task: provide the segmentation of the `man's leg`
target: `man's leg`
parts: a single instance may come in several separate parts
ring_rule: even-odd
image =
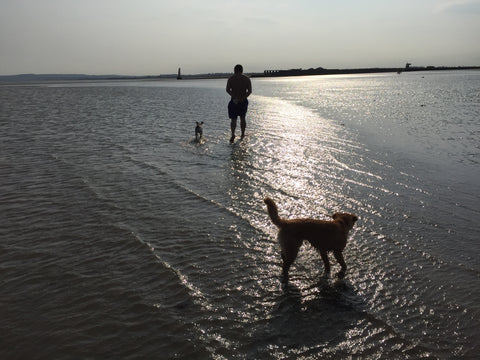
[[[237,121],[237,120],[236,116],[235,118],[231,118],[231,135],[230,142],[233,143],[235,137],[235,133]]]
[[[245,136],[246,122],[246,118],[245,116],[241,116],[240,118],[241,122],[240,120],[241,130],[241,137],[243,138]]]

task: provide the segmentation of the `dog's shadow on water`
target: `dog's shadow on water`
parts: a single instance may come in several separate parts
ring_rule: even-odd
[[[323,278],[318,282],[309,288],[301,289],[292,282],[283,284],[282,292],[277,299],[266,325],[255,336],[257,343],[255,347],[258,356],[266,355],[274,347],[289,356],[300,352],[304,355],[318,354],[323,348],[332,349],[347,340],[349,330],[353,329],[364,317],[365,303],[348,280],[335,280]]]

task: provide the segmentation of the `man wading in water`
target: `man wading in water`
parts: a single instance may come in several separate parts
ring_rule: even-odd
[[[226,91],[231,97],[228,107],[229,118],[231,119],[231,134],[230,142],[233,143],[235,136],[235,132],[237,121],[237,117],[240,116],[241,134],[242,139],[245,135],[246,119],[245,119],[248,106],[248,102],[247,97],[251,94],[252,90],[251,82],[249,78],[243,74],[243,69],[242,65],[236,65],[234,69],[234,75],[229,78],[227,82]]]

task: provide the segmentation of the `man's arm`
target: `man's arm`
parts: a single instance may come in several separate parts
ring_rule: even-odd
[[[250,78],[247,77],[248,83],[247,81],[246,97],[247,98],[252,92],[252,86]]]
[[[228,79],[226,87],[226,92],[231,96],[233,96],[233,93],[230,79]]]

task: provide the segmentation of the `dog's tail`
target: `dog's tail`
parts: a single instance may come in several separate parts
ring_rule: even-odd
[[[275,203],[271,198],[268,197],[264,199],[264,201],[267,206],[268,213],[272,222],[278,227],[282,227],[284,223],[284,221],[279,217],[278,213],[278,209]]]

